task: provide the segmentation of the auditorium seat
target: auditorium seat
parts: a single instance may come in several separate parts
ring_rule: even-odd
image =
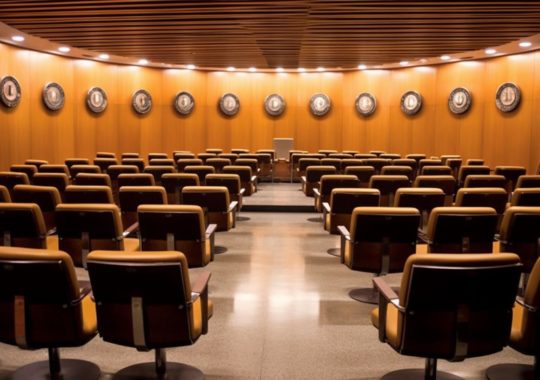
[[[183,151],[174,151],[173,154],[173,158],[175,162],[176,163],[177,163],[179,159],[195,159],[196,157],[194,153]]]
[[[238,155],[244,153],[249,153],[250,151],[249,149],[243,148],[232,148],[230,152]]]
[[[238,213],[241,209],[243,204],[243,195],[245,190],[241,185],[240,176],[237,174],[220,173],[218,174],[208,174],[206,177],[206,186],[222,186],[227,188],[229,192],[230,200],[238,202],[238,207],[237,209]]]
[[[354,153],[354,158],[359,159],[365,160],[366,159],[373,158],[377,158],[377,155],[369,153],[356,153],[355,155]]]
[[[461,377],[437,371],[437,359],[444,359],[455,362],[471,357],[481,356],[499,352],[506,346],[510,332],[512,308],[517,291],[520,269],[519,258],[513,254],[486,255],[482,254],[417,254],[409,257],[405,264],[398,294],[380,277],[373,280],[380,294],[379,307],[372,311],[371,317],[373,325],[379,330],[379,340],[390,345],[400,355],[426,357],[425,370],[399,370],[386,374],[383,379],[395,380],[412,379],[461,379]]]
[[[222,153],[218,155],[218,159],[219,158],[229,159],[231,161],[231,165],[234,165],[234,163],[239,156],[237,155],[239,154],[229,153]]]
[[[308,166],[305,175],[301,177],[302,185],[302,190],[306,196],[314,197],[313,189],[319,186],[320,179],[324,175],[335,174],[338,172],[334,166]]]
[[[64,252],[53,250],[0,247],[0,307],[2,311],[0,322],[0,342],[16,346],[24,350],[36,350],[46,348],[48,352],[48,360],[31,363],[17,369],[9,377],[13,379],[61,379],[96,380],[100,378],[100,370],[95,364],[77,359],[60,359],[59,347],[80,347],[97,335],[96,311],[89,284],[78,282],[71,258]],[[16,356],[25,356],[22,351]]]
[[[463,160],[460,158],[450,158],[446,160],[446,165],[451,168],[452,172],[452,174],[456,179],[458,178],[459,170],[462,164]]]
[[[338,153],[338,151],[333,149],[320,149],[319,148],[318,153],[323,154],[326,156],[328,156],[330,154]]]
[[[484,164],[484,160],[482,159],[474,158],[470,158],[472,159],[467,159],[465,165],[474,166],[483,166]]]
[[[356,207],[352,213],[350,227],[338,226],[341,237],[341,261],[351,270],[373,273],[377,276],[383,276],[389,273],[402,272],[407,257],[415,253],[417,232],[420,218],[419,210],[413,208],[397,207]],[[378,303],[378,295],[375,288],[352,289],[349,294],[353,299],[367,303]]]
[[[324,229],[331,234],[339,234],[338,228],[339,224],[348,227],[350,226],[351,217],[353,209],[357,207],[379,207],[380,193],[377,189],[351,188],[334,188],[331,193],[329,202],[322,202],[323,209]]]
[[[253,175],[258,175],[259,171],[259,165],[257,159],[251,158],[245,158],[239,157],[235,162],[235,166],[247,166],[251,168]]]
[[[110,165],[107,174],[109,175],[111,182],[111,187],[113,192],[113,196],[115,200],[116,204],[118,200],[118,188],[119,190],[118,182],[118,178],[120,174],[127,173],[135,174],[139,173],[138,167],[133,165]]]
[[[438,188],[442,189],[445,194],[445,206],[451,206],[453,203],[453,198],[456,191],[456,181],[454,177],[449,175],[444,175],[440,176],[417,176],[413,184],[413,187],[426,188],[424,187],[433,188]]]
[[[506,181],[504,177],[500,175],[482,174],[471,174],[466,177],[463,187],[467,188],[482,187],[496,187],[506,189]]]
[[[315,197],[314,201],[314,205],[317,212],[322,212],[322,204],[330,200],[331,193],[334,188],[356,188],[360,187],[360,182],[356,176],[352,175],[329,174],[323,175],[320,179],[320,183],[318,188],[314,188],[313,191]]]
[[[138,206],[148,204],[159,204],[157,205],[167,204],[167,195],[164,188],[160,186],[122,186],[119,190],[119,204],[121,212],[123,226],[129,227],[137,222],[137,210]]]
[[[205,228],[205,218],[202,208],[196,205],[169,205],[145,204],[138,207],[139,231],[142,251],[180,251],[185,255],[190,268],[206,266],[213,259],[216,224],[210,224]]]
[[[172,173],[176,172],[175,168],[172,166],[146,166],[143,171],[144,173],[148,173],[153,174],[156,185],[161,185],[161,176],[166,173]]]
[[[118,176],[118,188],[125,186],[155,186],[155,180],[153,175],[149,173],[123,173]]]
[[[0,203],[12,202],[11,201],[11,197],[9,192],[6,186],[2,185],[0,185]]]
[[[71,173],[71,167],[75,165],[89,165],[90,163],[88,159],[86,158],[66,158],[64,161],[65,164],[68,168],[70,175],[70,177],[74,177]]]
[[[346,169],[351,166],[364,166],[364,160],[355,158],[346,158],[341,160],[340,173],[345,174]]]
[[[465,166],[461,166],[459,171],[458,178],[458,187],[464,187],[465,181],[467,176],[470,175],[478,175],[476,174],[484,175],[488,175],[490,174],[490,170],[488,166],[478,165],[463,165]]]
[[[112,165],[118,165],[118,161],[114,158],[98,158],[100,157],[93,159],[93,164],[99,166],[101,170],[102,173],[107,173],[108,167]]]
[[[409,178],[405,175],[375,175],[370,178],[369,188],[379,189],[380,193],[380,206],[393,206],[395,194],[397,190],[401,188],[410,187],[410,182]]]
[[[510,204],[512,206],[540,206],[540,187],[535,188],[518,188],[513,192]]]
[[[263,153],[259,152],[256,154],[259,165],[259,170],[258,177],[261,179],[270,179],[273,183],[273,155],[269,153]]]
[[[364,160],[365,165],[374,167],[376,174],[380,174],[383,167],[391,164],[392,161],[388,159],[374,158],[369,158]]]
[[[417,163],[417,168],[421,159],[426,159],[426,154],[416,153],[410,153],[405,156],[405,158],[410,159],[414,159]]]
[[[167,153],[159,152],[150,152],[152,153],[148,153],[147,157],[148,159],[149,164],[151,160],[156,159],[168,159],[168,157]]]
[[[227,166],[232,164],[230,159],[222,158],[218,157],[214,157],[206,160],[206,161],[205,165],[214,167],[215,173],[221,173],[224,166]]]
[[[497,213],[492,207],[438,207],[433,209],[429,217],[426,237],[428,245],[428,252],[437,253],[489,253],[493,252],[493,243],[497,225]]]
[[[137,152],[123,152],[125,153],[121,153],[121,159],[130,158],[139,158],[140,156],[141,155]]]
[[[365,188],[369,187],[370,180],[373,175],[375,175],[375,171],[374,167],[370,166],[362,165],[364,166],[347,166],[343,174],[348,175],[352,175],[356,176],[359,181],[359,187]]]
[[[25,173],[28,177],[30,183],[32,183],[33,177],[38,171],[37,170],[36,166],[32,165],[29,165],[23,164],[21,165],[11,165],[9,171],[12,172],[16,172]]]
[[[401,166],[407,166],[411,168],[413,173],[413,178],[415,178],[417,173],[417,168],[418,164],[416,160],[408,158],[402,158],[400,159],[396,159],[392,160],[392,165]]]
[[[461,156],[456,154],[443,154],[445,155],[440,155],[440,160],[441,158],[442,165],[447,165],[448,160],[453,159],[461,159]]]
[[[297,176],[301,178],[302,177],[306,175],[306,169],[311,166],[320,166],[321,164],[321,160],[317,158],[302,158],[298,161],[298,165],[296,170],[297,172]]]
[[[0,246],[14,246],[31,248],[58,249],[58,243],[54,236],[47,236],[47,230],[43,216],[40,207],[35,203],[0,203]]]
[[[72,165],[70,169],[70,174],[72,178],[75,178],[77,174],[82,173],[97,173],[95,174],[102,173],[102,172],[100,167],[96,165],[86,165],[80,164],[82,165]]]
[[[131,346],[140,351],[155,350],[155,362],[138,364],[124,369],[115,374],[115,378],[137,378],[172,379],[189,378],[195,380],[203,379],[204,375],[196,368],[177,363],[168,363],[166,359],[165,348],[190,345],[194,344],[202,334],[206,334],[208,330],[208,320],[211,313],[211,304],[208,298],[208,285],[210,273],[202,271],[192,285],[185,255],[179,252],[139,252],[122,255],[115,252],[97,251],[89,255],[89,276],[97,306],[97,316],[100,336],[107,342],[124,346]]]
[[[187,166],[185,167],[183,172],[186,173],[190,173],[195,174],[199,177],[199,181],[203,186],[205,183],[205,179],[207,174],[212,174],[216,172],[215,168],[213,166],[207,165],[196,165],[192,166]]]
[[[205,149],[206,153],[211,153],[217,155],[218,155],[224,152],[222,148],[207,148]]]
[[[197,158],[202,160],[203,164],[205,164],[206,160],[209,158],[213,158],[217,157],[217,154],[211,153],[202,152],[197,154]]]
[[[496,166],[494,173],[498,175],[504,176],[506,183],[505,187],[508,193],[511,193],[516,187],[517,182],[519,177],[526,174],[526,168],[521,166]]]
[[[50,163],[49,162],[45,160],[35,159],[28,159],[26,160],[25,160],[24,164],[33,165],[37,167],[37,168],[39,172],[39,167],[42,165]]]
[[[62,202],[60,194],[57,188],[49,186],[25,185],[16,185],[13,190],[13,201],[19,203],[35,203],[39,206],[45,222],[46,231],[50,231],[54,230],[56,226],[55,219],[55,207]]]
[[[182,202],[181,191],[184,186],[200,186],[199,176],[194,173],[164,173],[161,178],[162,186],[164,187],[167,194],[167,203],[172,204],[181,204]]]
[[[504,188],[496,187],[480,187],[476,188],[463,188],[459,189],[456,195],[455,206],[460,207],[491,207],[497,212],[497,233],[499,230],[500,224],[507,205],[508,195]]]
[[[175,167],[175,162],[173,159],[165,158],[151,158],[153,159],[149,160],[149,166],[168,166]]]
[[[423,166],[421,172],[418,174],[423,175],[452,175],[453,173],[452,169],[449,167],[445,165],[426,165],[428,166]]]
[[[217,231],[227,231],[235,227],[237,206],[238,202],[234,201],[230,201],[230,196],[227,188],[222,186],[187,186],[182,189],[182,198],[183,204],[190,205],[198,205],[203,209],[206,221],[206,225],[213,224],[217,224]]]
[[[82,203],[105,204],[113,204],[114,200],[110,186],[102,186],[80,185],[68,185],[65,190],[63,199],[64,203]]]
[[[425,159],[420,159],[418,163],[418,167],[417,171],[419,175],[422,175],[423,168],[427,166],[442,166],[442,161],[439,159],[433,159],[423,158]]]
[[[445,194],[441,188],[409,188],[405,187],[397,190],[395,195],[393,207],[410,207],[418,209],[421,215],[419,226],[422,230],[426,227],[432,208],[444,206],[445,200]]]
[[[112,183],[109,174],[101,173],[79,173],[74,179],[73,183],[76,185],[82,185],[103,186],[107,186],[112,188]]]
[[[34,177],[33,184],[37,186],[48,186],[55,187],[59,192],[61,198],[63,199],[65,190],[68,185],[69,187],[69,179],[67,175],[63,173],[36,173]]]
[[[332,166],[336,168],[336,172],[338,173],[342,173],[341,172],[342,159],[338,158],[330,157],[326,157],[321,159],[320,160],[320,164],[323,166]]]
[[[18,172],[14,172],[0,171],[0,185],[5,187],[11,194],[12,190],[15,186],[20,184],[29,185],[30,183],[27,173]]]
[[[43,173],[61,173],[65,174],[69,177],[70,176],[70,172],[67,166],[68,165],[60,164],[45,164],[40,166],[38,172]]]
[[[348,159],[353,158],[353,156],[349,154],[341,153],[331,153],[326,156],[329,158],[337,159],[341,160],[344,159]]]
[[[116,154],[112,152],[97,152],[96,154],[96,158],[107,158],[116,159]]]
[[[383,159],[388,159],[393,160],[402,158],[401,157],[401,155],[396,153],[384,153],[379,155],[379,157]]]
[[[184,172],[184,168],[188,166],[204,165],[202,164],[204,164],[202,160],[197,158],[182,158],[178,160],[177,161],[177,168],[178,172]]]
[[[382,150],[370,150],[369,153],[372,154],[377,155],[375,156],[380,157],[380,155],[385,154],[386,152]]]
[[[521,188],[540,188],[540,175],[521,175],[518,179],[515,187],[516,189]]]
[[[407,176],[407,177],[409,181],[409,186],[414,178],[414,176],[413,171],[411,167],[407,166],[390,165],[388,166],[384,166],[381,171],[381,175],[396,175]]]
[[[100,249],[126,251],[134,251],[140,248],[138,239],[127,238],[130,230],[124,231],[119,207],[113,204],[59,204],[56,209],[56,218],[59,249],[68,253],[76,266],[86,268],[87,255],[90,251]]]
[[[143,172],[146,165],[145,164],[144,160],[141,158],[124,158],[121,160],[121,164],[123,165],[136,166],[139,170],[139,172]]]
[[[232,166],[227,166],[223,168],[223,174],[239,174],[241,182],[241,185],[245,190],[244,196],[250,196],[256,191],[257,185],[257,178],[252,173],[252,169],[248,166],[242,166],[230,165]]]

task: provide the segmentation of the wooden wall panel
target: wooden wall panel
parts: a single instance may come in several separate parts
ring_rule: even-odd
[[[540,107],[540,52],[496,58],[485,61],[452,63],[430,67],[359,71],[336,73],[281,73],[207,72],[184,70],[162,70],[76,60],[0,45],[0,76],[14,75],[21,84],[23,96],[20,105],[12,111],[0,106],[0,170],[30,158],[41,158],[60,163],[68,156],[93,157],[96,151],[139,152],[145,157],[149,152],[160,151],[170,154],[174,150],[204,151],[207,147],[259,149],[270,148],[274,137],[293,137],[296,148],[314,151],[321,149],[352,149],[365,152],[376,148],[404,155],[413,152],[435,155],[457,153],[466,158],[483,157],[490,166],[505,164],[523,165],[533,172],[540,160],[540,115],[534,111]],[[505,115],[495,108],[495,92],[499,85],[508,81],[516,82],[522,90],[522,102],[517,111]],[[64,108],[56,112],[47,111],[41,102],[42,87],[49,81],[57,82],[64,88],[66,99]],[[469,112],[460,116],[451,114],[447,105],[449,93],[458,86],[469,88],[474,101]],[[105,112],[96,116],[88,110],[85,103],[86,92],[93,86],[102,87],[108,94],[109,105]],[[418,115],[410,117],[400,113],[400,97],[408,90],[418,90],[423,96],[423,108]],[[153,107],[149,114],[141,116],[132,111],[131,96],[139,87],[148,90],[153,97]],[[355,112],[354,101],[360,92],[371,92],[377,99],[378,108],[372,116],[366,118]],[[332,110],[325,117],[314,117],[309,110],[309,99],[317,92],[326,93],[332,100]],[[241,101],[240,113],[233,117],[226,117],[218,111],[218,99],[226,92],[235,93]],[[178,91],[189,91],[195,98],[195,108],[190,116],[178,115],[171,104]],[[284,97],[287,105],[285,113],[278,117],[268,116],[264,110],[264,98],[272,93],[278,93]]]

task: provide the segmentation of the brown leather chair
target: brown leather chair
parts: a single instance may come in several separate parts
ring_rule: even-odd
[[[70,177],[74,177],[71,173],[71,167],[75,165],[87,165],[89,164],[89,160],[86,158],[66,158],[64,161],[65,165],[67,166],[70,173]]]
[[[301,178],[301,177],[306,175],[306,171],[308,167],[313,166],[320,166],[322,161],[318,158],[314,158],[308,157],[306,158],[302,158],[298,161],[297,172],[297,176]]]
[[[540,187],[536,188],[516,188],[512,195],[510,206],[540,206]]]
[[[154,177],[151,173],[132,173],[134,174],[127,173],[123,173],[118,176],[117,183],[118,187],[127,186],[155,186],[156,184]]]
[[[104,158],[98,157],[93,160],[93,164],[100,167],[102,173],[107,173],[108,167],[114,165],[118,165],[118,161],[114,158]]]
[[[194,173],[164,173],[161,178],[162,186],[164,187],[167,194],[167,203],[172,204],[181,204],[182,202],[181,191],[184,186],[200,186],[199,176]]]
[[[518,179],[515,187],[516,189],[521,188],[540,188],[540,175],[520,175]]]
[[[354,153],[354,158],[357,159],[361,159],[365,161],[365,159],[373,158],[377,158],[377,155],[369,153],[356,153],[355,155]]]
[[[440,155],[440,158],[443,165],[447,165],[448,160],[453,159],[461,159],[461,155],[453,154],[447,154],[443,155]]]
[[[63,173],[36,173],[34,177],[33,184],[36,186],[41,186],[54,187],[58,190],[61,197],[63,200],[65,190],[69,184],[69,180],[68,176]]]
[[[79,173],[74,179],[73,183],[76,185],[85,186],[106,186],[112,188],[112,184],[111,179],[109,175],[104,173]]]
[[[417,168],[418,164],[416,160],[409,158],[403,158],[399,159],[396,159],[392,160],[392,165],[401,166],[407,166],[411,168],[413,172],[413,176],[416,177]]]
[[[72,178],[75,178],[77,174],[82,173],[95,173],[97,174],[102,172],[100,167],[96,165],[95,165],[76,164],[78,165],[72,165],[70,168],[70,174]]]
[[[500,175],[482,174],[484,175],[468,175],[464,183],[463,187],[467,188],[471,188],[482,187],[482,188],[489,187],[494,188],[492,187],[497,187],[501,188],[506,189],[506,181],[504,177]]]
[[[210,158],[214,158],[217,157],[217,154],[211,153],[202,152],[197,154],[197,158],[202,160],[203,162],[204,165],[206,161],[206,160]]]
[[[147,204],[139,206],[138,211],[140,245],[142,251],[180,251],[185,255],[190,268],[206,266],[213,259],[216,224],[210,224],[205,228],[205,217],[201,207],[194,205],[152,205]]]
[[[420,218],[420,214],[417,209],[401,207],[358,207],[353,210],[349,230],[344,226],[337,226],[341,236],[341,261],[348,267],[353,270],[374,273],[379,277],[390,273],[402,272],[407,257],[415,253],[416,249],[417,230]],[[349,294],[352,298],[361,302],[372,303],[378,303],[378,295],[375,288],[352,289]]]
[[[271,156],[271,160],[273,163],[276,159],[276,153],[274,149],[259,149],[255,152],[258,154],[270,154]]]
[[[452,169],[452,174],[456,179],[458,178],[459,170],[462,164],[463,160],[460,158],[450,158],[446,160],[446,165]]]
[[[350,226],[351,217],[353,209],[357,207],[374,207],[379,206],[380,192],[376,189],[352,188],[335,188],[331,190],[330,202],[323,202],[324,224],[324,229],[328,231],[332,234],[339,234],[338,225]]]
[[[359,154],[359,151],[357,150],[343,150],[342,153],[348,154],[352,156],[353,158],[355,154]]]
[[[405,158],[410,159],[414,159],[417,163],[418,166],[420,160],[425,159],[426,159],[426,154],[414,153],[410,153],[405,156]]]
[[[338,151],[333,149],[320,149],[319,148],[318,153],[323,154],[326,156],[329,156],[330,154],[334,154],[338,153]]]
[[[323,166],[332,166],[336,168],[336,172],[339,173],[341,172],[342,160],[343,159],[330,157],[326,157],[321,159],[320,160],[320,164]]]
[[[372,176],[375,175],[375,170],[373,166],[368,166],[362,165],[364,166],[349,166],[345,168],[344,175],[353,175],[357,177],[359,181],[359,187],[368,188]]]
[[[515,189],[518,181],[518,178],[523,175],[526,175],[526,168],[522,166],[496,166],[494,172],[496,175],[500,175],[504,177],[506,181],[506,185],[505,187],[509,194]]]
[[[160,186],[124,186],[119,189],[119,204],[121,211],[123,225],[127,227],[131,226],[137,222],[137,210],[138,206],[148,204],[154,205],[155,204],[160,205],[167,204],[167,195],[164,188]]]
[[[182,158],[177,160],[177,169],[179,173],[184,172],[185,167],[190,166],[203,165],[203,161],[201,159],[195,158]]]
[[[116,158],[116,154],[114,152],[110,152],[100,151],[98,152],[96,152],[96,158],[109,158],[114,159]]]
[[[61,164],[45,164],[40,166],[38,171],[41,173],[61,173],[65,174],[69,177],[70,175],[70,171],[67,165]]]
[[[125,152],[121,153],[121,159],[128,158],[139,158],[140,156],[141,155],[137,152]]]
[[[450,207],[453,203],[453,198],[456,191],[456,181],[454,177],[449,175],[443,175],[441,176],[417,176],[413,184],[413,187],[424,188],[426,187],[431,188],[440,188],[445,194],[445,205]]]
[[[161,185],[161,176],[166,173],[172,173],[176,172],[175,168],[172,166],[146,166],[143,171],[144,173],[148,173],[153,174],[156,185]]]
[[[72,258],[76,266],[82,267],[86,268],[86,261],[88,253],[92,250],[99,249],[103,249],[125,251],[136,251],[139,247],[139,243],[137,239],[127,238],[131,231],[127,229],[124,233],[120,210],[115,204],[59,204],[56,209],[56,220],[59,245],[59,249],[68,253]]]
[[[381,155],[386,153],[385,151],[381,150],[370,150],[369,153],[372,154],[377,155],[375,156],[380,157]]]
[[[272,154],[268,152],[267,153],[257,152],[256,154],[259,166],[259,170],[258,177],[262,179],[266,179],[269,178],[273,183],[273,152]]]
[[[214,157],[206,160],[205,164],[209,166],[210,166],[214,167],[215,173],[221,173],[223,168],[224,167],[230,165],[231,165],[231,160],[224,158]]]
[[[155,363],[138,364],[124,369],[115,374],[115,378],[136,378],[175,379],[182,378],[201,379],[205,377],[198,369],[176,363],[167,363],[165,349],[169,347],[184,346],[194,344],[202,334],[206,334],[208,329],[208,319],[211,314],[211,304],[208,298],[208,282],[211,274],[207,272],[201,273],[192,286],[186,257],[181,252],[136,252],[125,254],[107,251],[94,251],[89,256],[89,274],[96,305],[99,332],[104,341],[124,346],[131,346],[140,351],[156,350]]]
[[[230,200],[238,202],[238,207],[237,211],[239,212],[242,207],[242,200],[245,189],[241,187],[240,175],[236,174],[228,174],[222,173],[220,174],[208,174],[206,177],[206,186],[222,186],[227,188],[229,192]]]
[[[15,186],[20,184],[29,185],[30,183],[27,173],[17,172],[0,172],[0,185],[5,186],[11,195],[12,190]]]
[[[458,187],[464,187],[465,181],[467,176],[470,175],[474,175],[478,174],[483,175],[489,175],[490,173],[490,169],[488,166],[478,165],[465,165],[460,167],[457,180],[458,182]]]
[[[257,185],[257,178],[252,172],[251,168],[247,166],[243,166],[231,165],[232,166],[227,166],[223,168],[223,174],[239,174],[241,182],[241,185],[245,190],[244,196],[250,196],[256,191]]]
[[[452,175],[453,173],[452,169],[449,167],[445,165],[426,165],[428,166],[423,166],[420,175]]]
[[[6,186],[2,185],[0,185],[0,203],[11,202],[11,197],[9,192]]]
[[[205,224],[217,224],[217,231],[227,231],[235,227],[236,215],[238,202],[234,201],[230,201],[229,193],[227,188],[222,186],[187,186],[182,189],[182,199],[184,204],[191,205],[198,205],[203,209],[207,223]]]
[[[255,158],[244,158],[240,156],[235,162],[235,166],[247,166],[251,168],[252,172],[254,175],[258,175],[260,169],[259,168],[259,164],[257,159]]]
[[[320,179],[324,175],[335,174],[338,172],[334,166],[319,166],[309,166],[306,170],[305,176],[301,176],[302,184],[302,189],[305,195],[312,197],[314,196],[313,189],[319,186]]]
[[[340,172],[344,174],[347,168],[350,167],[360,166],[364,166],[364,160],[355,158],[347,158],[341,160]]]
[[[329,202],[332,190],[335,188],[356,188],[360,187],[360,183],[357,177],[353,175],[328,174],[321,176],[320,181],[319,188],[314,188],[313,191],[315,197],[314,201],[314,205],[317,212],[323,212],[322,204],[325,202]]]
[[[192,159],[196,158],[195,154],[191,152],[185,151],[173,151],[173,158],[176,163],[177,163],[179,159]]]
[[[533,356],[534,360],[533,365],[517,364],[500,364],[489,367],[486,371],[486,377],[490,380],[503,380],[512,379],[517,380],[540,379],[540,337],[538,333],[539,329],[540,295],[540,260],[537,260],[531,272],[530,280],[525,289],[522,297],[517,297],[514,304],[509,346],[523,354]]]
[[[345,159],[349,159],[353,158],[353,156],[349,154],[343,153],[339,153],[335,152],[337,153],[331,153],[326,156],[329,158],[338,159],[340,160]]]
[[[19,203],[36,203],[39,207],[42,213],[47,231],[52,231],[56,228],[55,217],[55,207],[62,202],[60,194],[57,188],[48,186],[26,185],[17,185],[13,190],[13,201]]]
[[[0,312],[2,316],[0,320],[0,341],[24,349],[34,350],[44,348],[48,348],[48,360],[29,364],[16,370],[10,378],[17,379],[67,379],[96,380],[100,378],[100,370],[95,364],[80,360],[68,359],[60,360],[59,347],[79,347],[90,341],[97,333],[95,305],[90,295],[91,291],[89,284],[79,283],[70,257],[64,252],[52,250],[6,247],[0,247]]]
[[[421,215],[419,227],[423,230],[427,225],[430,213],[436,207],[440,207],[444,206],[445,199],[445,195],[441,188],[429,188],[401,188],[396,191],[393,207],[412,207],[418,209]]]
[[[483,166],[484,164],[484,159],[472,158],[471,159],[467,159],[465,164],[471,166]]]
[[[439,253],[468,253],[472,252],[481,253],[489,253],[493,252],[493,242],[497,224],[497,213],[492,207],[437,207],[432,210],[428,223],[427,234],[428,252]]]
[[[74,185],[70,185],[66,187],[64,192],[63,201],[66,203],[88,203],[101,204],[114,203],[114,201],[111,188],[108,186],[90,186]]]
[[[390,159],[374,158],[369,158],[364,160],[365,164],[365,165],[374,167],[376,174],[380,174],[383,167],[386,166],[391,165],[392,161]]]
[[[167,153],[159,152],[151,152],[150,154],[149,152],[147,157],[148,159],[149,164],[151,160],[156,159],[168,159],[168,157]]]
[[[508,195],[504,188],[496,187],[480,187],[476,188],[462,188],[458,190],[456,197],[455,206],[460,207],[490,207],[496,210],[497,216],[497,233],[499,230],[500,224],[507,205]]]
[[[231,148],[231,153],[239,155],[240,154],[249,153],[250,151],[249,149],[243,148],[233,148],[232,150]]]
[[[24,164],[36,166],[39,172],[39,168],[41,165],[48,164],[48,161],[44,160],[36,159],[29,159],[25,160]]]
[[[47,230],[43,216],[39,206],[35,203],[0,203],[0,246],[14,246],[32,248],[44,248],[57,249],[58,245],[56,237],[47,235]]]
[[[394,160],[397,159],[401,159],[401,155],[397,153],[384,153],[379,155],[379,158]]]
[[[239,154],[229,153],[220,153],[222,154],[218,154],[218,158],[223,158],[228,159],[231,161],[231,165],[234,165],[234,163],[239,156],[237,155]]]
[[[399,175],[406,176],[409,180],[409,186],[410,184],[414,178],[413,169],[409,166],[388,165],[390,166],[384,166],[381,170],[381,175]]]
[[[36,166],[32,165],[29,165],[24,164],[20,165],[11,165],[10,168],[10,172],[16,172],[25,173],[28,177],[28,178],[31,184],[32,182],[33,176],[38,172]]]
[[[401,188],[410,187],[410,182],[409,178],[405,175],[375,175],[371,177],[369,187],[374,188],[379,190],[381,195],[380,204],[382,206],[392,206],[394,203],[394,199],[396,191]]]
[[[218,155],[224,152],[222,148],[207,148],[205,149],[206,153],[211,153],[217,155]]]
[[[196,165],[194,166],[187,166],[185,167],[183,172],[186,173],[191,173],[195,174],[199,177],[199,181],[203,186],[205,183],[205,179],[207,174],[212,174],[216,172],[214,167],[209,165]]]
[[[170,166],[174,168],[175,166],[175,162],[173,159],[163,158],[153,158],[149,161],[148,165],[151,166]]]
[[[107,175],[108,174],[111,182],[111,186],[113,193],[113,197],[116,203],[118,203],[118,188],[119,190],[118,179],[119,175],[126,173],[127,174],[139,174],[139,168],[134,165],[112,165],[108,167]]]
[[[521,267],[518,256],[511,254],[487,255],[483,254],[417,254],[409,257],[405,264],[400,288],[397,295],[381,276],[373,280],[380,294],[379,307],[371,312],[372,323],[379,331],[379,340],[390,345],[394,350],[402,355],[426,357],[425,370],[398,370],[385,375],[383,379],[461,379],[456,376],[437,371],[437,359],[461,361],[467,358],[491,354],[501,351],[507,343],[510,334],[512,306],[516,295]]]
[[[122,158],[121,163],[122,165],[135,166],[138,168],[140,173],[144,172],[145,165],[146,167],[144,160],[141,158]],[[110,166],[115,166],[113,165],[112,165]]]

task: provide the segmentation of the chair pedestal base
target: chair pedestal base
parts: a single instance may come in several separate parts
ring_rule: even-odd
[[[341,255],[341,249],[339,248],[331,248],[327,250],[327,252],[328,254],[333,256],[340,257]]]
[[[421,369],[404,369],[391,372],[383,376],[380,380],[421,380],[428,379],[426,376],[425,370]],[[433,380],[464,380],[461,377],[444,372],[437,371]]]
[[[531,380],[535,379],[534,374],[534,367],[530,365],[520,364],[501,364],[489,367],[486,371],[486,377],[490,380],[504,380],[508,379],[523,380]]]
[[[379,304],[379,294],[376,289],[372,288],[359,288],[357,289],[353,289],[349,292],[349,296],[353,299],[360,302],[364,303],[373,304]]]
[[[156,372],[156,365],[153,363],[144,363],[135,365],[125,368],[118,372],[113,376],[113,380],[129,380],[159,379],[176,380],[182,379],[189,380],[204,380],[204,376],[203,372],[196,368],[185,364],[168,362],[166,365],[166,375],[160,377]]]
[[[61,372],[57,377],[51,377],[50,372],[49,361],[43,361],[32,363],[20,368],[13,373],[12,379],[15,380],[68,380],[97,380],[100,376],[101,372],[98,366],[90,362],[81,360],[67,359],[60,360]]]
[[[214,246],[214,254],[221,254],[227,252],[228,248],[223,246]]]
[[[323,220],[322,216],[317,216],[319,217],[311,217],[306,220],[309,222],[318,223],[322,223],[323,221]]]

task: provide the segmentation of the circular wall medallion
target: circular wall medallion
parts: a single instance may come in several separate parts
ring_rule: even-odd
[[[496,97],[496,105],[499,110],[503,112],[510,112],[516,109],[520,102],[521,97],[521,93],[519,87],[512,83],[507,82],[502,84],[497,90]]]
[[[222,113],[228,116],[232,116],[238,113],[240,107],[240,103],[238,97],[235,95],[231,93],[225,93],[220,99],[219,103],[219,107]]]
[[[62,88],[59,84],[53,82],[45,85],[43,91],[43,101],[46,107],[51,110],[54,111],[58,110],[62,108],[64,104],[64,92]]]
[[[265,98],[264,105],[266,111],[269,115],[274,116],[278,116],[282,114],[284,112],[286,104],[283,98],[283,97],[278,94],[271,94]]]
[[[3,104],[7,107],[11,108],[15,107],[19,104],[21,96],[21,89],[19,84],[17,80],[12,76],[6,76],[1,79],[0,84],[0,98]]]
[[[458,87],[453,90],[450,94],[448,100],[448,105],[451,112],[455,114],[462,114],[468,111],[471,105],[472,99],[470,92],[466,88]]]
[[[368,116],[374,113],[376,109],[376,99],[372,94],[368,93],[362,93],[355,99],[355,107],[358,113],[364,116]]]
[[[413,91],[408,91],[402,95],[400,106],[402,111],[403,112],[408,115],[413,115],[419,112],[422,106],[422,99],[421,95],[417,92]]]
[[[326,115],[330,111],[331,107],[331,103],[330,98],[326,95],[322,93],[317,93],[311,97],[310,102],[310,108],[313,115],[317,116],[321,116]]]
[[[183,115],[187,115],[191,113],[195,105],[193,96],[188,92],[183,91],[176,94],[173,105],[175,109],[179,114]]]
[[[143,89],[138,89],[132,96],[132,104],[133,108],[137,113],[142,114],[146,114],[151,110],[152,106],[152,99],[150,93]]]
[[[103,112],[106,108],[108,104],[107,96],[104,90],[99,87],[91,87],[88,92],[86,99],[86,103],[88,107],[91,111],[95,113],[99,113]]]

